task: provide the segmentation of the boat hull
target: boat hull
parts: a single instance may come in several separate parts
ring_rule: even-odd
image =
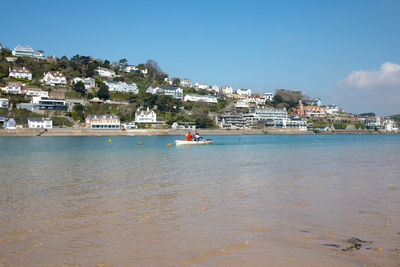
[[[212,139],[205,139],[203,140],[196,141],[192,140],[194,141],[180,140],[175,140],[176,145],[196,145],[209,144],[214,140]]]

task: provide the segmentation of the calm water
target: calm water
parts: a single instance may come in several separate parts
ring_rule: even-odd
[[[375,266],[400,266],[400,207],[400,135],[330,135],[268,136],[214,136],[215,143],[203,146],[167,146],[177,138],[172,136],[80,137],[0,137],[0,265],[9,266]],[[351,245],[345,241],[353,236],[373,243],[364,243],[360,250],[346,252],[341,250]]]

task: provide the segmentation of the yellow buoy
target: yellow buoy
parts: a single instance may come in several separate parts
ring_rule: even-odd
[[[138,145],[142,145],[142,142],[139,142]]]
[[[109,139],[108,142],[111,142],[113,140]]]
[[[166,145],[168,146],[173,145],[170,143],[168,144]]]

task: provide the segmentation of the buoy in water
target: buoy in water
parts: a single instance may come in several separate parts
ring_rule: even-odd
[[[169,143],[166,145],[169,146],[173,144]]]
[[[109,139],[108,142],[111,142],[113,140]]]
[[[138,145],[142,145],[142,142],[138,142]]]

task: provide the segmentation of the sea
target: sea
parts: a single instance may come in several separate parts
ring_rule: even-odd
[[[214,139],[213,144],[175,146],[174,141],[182,136],[102,136],[80,137],[0,137],[0,266],[281,266],[400,266],[400,135],[219,135],[205,137]]]

